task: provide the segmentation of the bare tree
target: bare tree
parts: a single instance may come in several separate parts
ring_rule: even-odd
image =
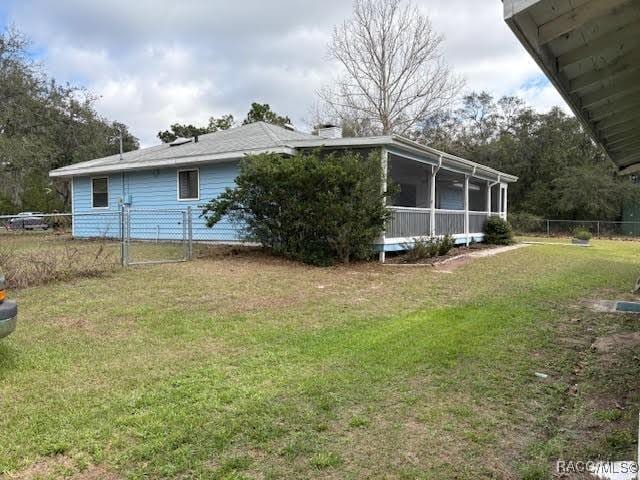
[[[319,92],[320,97],[328,104],[338,119],[346,118],[372,121],[383,135],[393,133],[407,135],[416,124],[448,107],[462,88],[463,82],[455,77],[444,60],[441,49],[443,37],[434,31],[429,18],[408,1],[400,0],[354,0],[353,17],[335,28],[329,48],[329,55],[342,65],[344,72],[337,80],[335,86],[325,88]]]

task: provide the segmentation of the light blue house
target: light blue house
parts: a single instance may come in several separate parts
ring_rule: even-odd
[[[370,137],[344,138],[337,126],[325,126],[314,135],[257,121],[248,125],[134,151],[70,165],[50,172],[50,177],[70,179],[74,233],[76,238],[115,237],[119,235],[119,212],[123,204],[128,205],[133,213],[140,212],[140,222],[132,221],[131,237],[141,239],[171,239],[181,221],[181,212],[190,207],[197,213],[193,216],[193,239],[197,241],[240,242],[242,226],[223,221],[210,230],[198,216],[199,206],[216,197],[227,187],[233,187],[241,159],[247,155],[270,152],[288,156],[307,149],[323,148],[333,150],[379,150],[384,171],[388,178],[399,186],[399,193],[388,202],[392,215],[385,234],[376,242],[380,252],[400,250],[417,238],[451,234],[459,244],[482,240],[484,222],[491,213],[506,217],[508,184],[517,180],[514,176],[425,146],[396,135]],[[152,214],[156,221],[145,223],[142,219]]]

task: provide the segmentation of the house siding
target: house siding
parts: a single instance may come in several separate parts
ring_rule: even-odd
[[[193,240],[228,241],[240,241],[240,226],[232,224],[228,219],[224,219],[211,229],[206,227],[204,219],[199,218],[200,206],[220,194],[228,187],[233,187],[239,170],[238,161],[199,166],[199,200],[178,200],[177,171],[193,167],[183,167],[114,173],[109,175],[109,208],[92,208],[91,189],[91,179],[102,175],[73,177],[74,236],[80,238],[107,237],[116,237],[120,235],[120,226],[119,213],[121,203],[128,197],[132,213],[131,220],[131,238],[148,239],[162,238],[167,239],[181,237],[182,214],[176,210],[185,210],[190,206],[193,212],[192,220]],[[164,210],[164,212],[141,212],[144,210]]]

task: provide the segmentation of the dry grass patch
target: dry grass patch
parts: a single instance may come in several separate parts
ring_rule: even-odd
[[[42,458],[25,468],[16,472],[8,474],[6,480],[47,480],[51,479],[84,480],[120,480],[122,477],[102,466],[87,464],[85,463],[86,459],[82,457],[74,458],[60,454],[54,456]]]
[[[118,258],[112,242],[72,242],[67,237],[44,235],[38,236],[26,234],[20,243],[20,234],[8,235],[1,236],[0,253],[0,271],[5,277],[10,288],[24,288],[51,283],[57,281],[66,281],[78,278],[100,276],[114,271],[118,264]]]

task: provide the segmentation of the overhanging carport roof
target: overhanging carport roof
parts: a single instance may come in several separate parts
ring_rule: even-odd
[[[640,0],[503,0],[505,21],[558,90],[577,117],[623,174],[640,171]]]

